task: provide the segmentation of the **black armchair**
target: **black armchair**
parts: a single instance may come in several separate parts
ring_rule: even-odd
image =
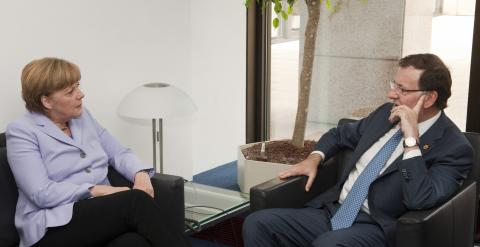
[[[398,219],[396,235],[396,247],[420,247],[424,246],[449,247],[473,247],[474,223],[476,218],[477,196],[477,183],[480,172],[480,133],[464,133],[475,149],[474,165],[462,187],[451,199],[442,205],[432,209],[420,211],[409,211]],[[310,192],[305,192],[304,188],[307,180],[305,176],[291,178],[284,180],[275,178],[251,188],[250,193],[250,209],[254,211],[267,208],[301,207],[307,202],[336,183],[344,162],[353,153],[349,150],[344,150],[329,160],[320,168]],[[350,121],[348,120],[341,120],[339,124]]]
[[[14,224],[14,217],[16,204],[18,196],[18,190],[7,160],[5,140],[5,134],[1,132],[0,137],[0,193],[1,197],[0,210],[0,247],[18,246],[19,240],[18,234]],[[184,232],[184,182],[181,177],[163,174],[155,174],[151,181],[154,188],[155,198],[161,211],[162,209],[167,217],[171,217],[169,222],[173,222],[169,227],[179,232]],[[126,179],[112,168],[109,168],[108,177],[111,184],[115,186],[127,186],[131,187],[132,183]]]

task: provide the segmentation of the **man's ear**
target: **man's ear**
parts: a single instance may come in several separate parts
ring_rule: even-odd
[[[46,96],[41,96],[41,102],[44,108],[50,110],[52,109],[52,106],[50,98]]]
[[[438,98],[438,93],[435,91],[428,91],[427,93],[426,91],[424,103],[424,108],[429,108],[433,106],[437,100]]]

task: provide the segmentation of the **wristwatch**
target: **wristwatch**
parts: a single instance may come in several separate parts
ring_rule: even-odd
[[[412,137],[407,137],[404,139],[403,146],[405,148],[406,148],[418,146],[419,143],[418,142],[416,138]]]

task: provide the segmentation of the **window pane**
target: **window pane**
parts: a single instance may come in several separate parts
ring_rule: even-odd
[[[332,16],[322,7],[317,37],[306,139],[316,139],[343,117],[363,117],[381,104],[390,100],[386,96],[388,89],[387,81],[395,75],[398,58],[414,53],[435,53],[451,68],[453,82],[452,93],[446,113],[461,129],[465,130],[474,15],[474,0],[407,1],[406,5],[396,0],[388,0],[380,2],[351,1],[348,6],[343,6],[339,12]],[[298,16],[288,19],[293,23],[301,22],[300,27],[283,23],[290,30],[298,30],[300,39],[283,35],[285,29],[281,29],[272,40],[271,53],[271,88],[270,139],[278,139],[291,138],[295,119],[298,93],[299,68],[303,51],[304,33],[307,16],[303,1],[298,1],[299,5],[295,9],[300,12]]]
[[[452,80],[452,95],[448,102],[448,106],[445,110],[446,114],[451,118],[462,131],[465,131],[468,99],[468,93],[470,69],[474,16],[472,15],[441,15],[433,18],[432,27],[432,35],[431,52],[440,56],[451,70]]]
[[[271,91],[270,98],[271,102],[270,115],[270,140],[291,138],[293,131],[293,127],[295,118],[298,95],[299,55],[299,34],[300,24],[299,5],[297,0],[293,12],[286,21],[279,17],[280,23],[278,28],[271,27]],[[272,19],[276,16],[272,8]],[[285,5],[287,1],[283,1]]]

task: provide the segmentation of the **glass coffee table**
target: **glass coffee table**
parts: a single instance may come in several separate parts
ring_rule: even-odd
[[[215,224],[246,211],[249,209],[249,195],[241,192],[190,182],[186,182],[184,185],[185,199],[185,218],[186,228],[185,232],[191,234],[202,230],[207,227]]]

